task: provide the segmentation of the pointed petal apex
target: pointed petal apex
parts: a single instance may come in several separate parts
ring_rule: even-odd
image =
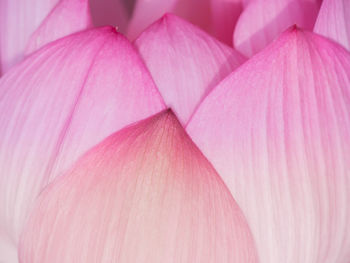
[[[105,27],[86,31],[52,42],[30,56],[0,79],[0,196],[0,240],[5,230],[9,232],[12,240],[16,243],[28,210],[38,194],[45,185],[72,165],[79,156],[111,133],[129,124],[154,114],[165,108],[163,101],[141,59],[130,42],[110,27]]]
[[[295,24],[305,29],[312,29],[314,25],[319,7],[319,2],[316,0],[269,0],[263,1],[259,0],[249,1],[244,10],[237,23],[233,38],[234,45],[239,51],[248,56],[253,55],[261,50],[266,46],[282,32],[292,25]]]
[[[350,251],[350,209],[348,205],[350,196],[350,55],[344,48],[318,35],[294,28],[286,31],[275,41],[244,64],[217,86],[202,103],[188,125],[187,130],[195,142],[215,167],[231,191],[244,213],[257,243],[260,261],[264,263],[275,262],[285,262],[290,263],[303,261],[311,263],[326,262],[348,262]]]
[[[177,15],[204,29],[209,29],[210,4],[210,0],[166,0],[168,1],[160,0],[137,0],[135,6],[130,24],[129,23],[128,36],[132,39],[136,39],[143,30],[167,13],[172,13]]]
[[[153,0],[149,1],[143,0],[138,0],[135,5],[132,18],[128,27],[128,35],[130,39],[136,39],[142,31],[150,25],[155,21],[160,18],[165,14],[174,10],[177,1],[175,0],[166,1],[160,0]],[[150,12],[145,12],[146,9]]]
[[[205,95],[220,81],[230,73],[244,61],[244,57],[234,50],[223,44],[200,29],[176,16],[171,14],[166,14],[146,30],[140,36],[135,42],[136,46],[152,75],[167,105],[173,108],[182,123],[185,124],[197,106]]]
[[[187,135],[173,113],[168,110],[115,133],[91,150],[75,164],[71,170],[48,187],[41,195],[21,239],[20,254],[21,261],[29,263],[40,262],[64,263],[73,262],[146,262],[161,263],[165,261],[174,263],[213,262],[230,263],[257,262],[255,247],[247,224],[239,208],[216,172]]]

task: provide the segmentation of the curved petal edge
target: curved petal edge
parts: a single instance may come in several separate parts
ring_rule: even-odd
[[[39,198],[21,238],[20,260],[24,262],[93,262],[149,262],[160,263],[165,261],[174,263],[213,262],[229,263],[257,262],[256,251],[251,234],[242,213],[218,175],[210,164],[189,138],[173,113],[168,110],[126,128],[112,135],[93,148],[74,165],[67,174],[55,181],[45,189]]]

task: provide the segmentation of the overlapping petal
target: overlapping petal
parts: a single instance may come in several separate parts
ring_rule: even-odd
[[[176,113],[182,123],[186,123],[196,107],[205,95],[220,81],[230,73],[245,60],[243,56],[234,50],[223,44],[195,26],[171,14],[167,14],[161,19],[145,30],[135,42],[135,44],[144,60],[154,79],[165,101]]]
[[[296,24],[300,27],[311,30],[314,25],[320,5],[318,0],[252,0],[247,3],[245,8],[237,23],[233,39],[235,48],[247,56],[251,56],[261,50],[282,32],[292,25]]]
[[[21,239],[20,260],[27,263],[48,262],[77,262],[118,262],[187,263],[199,262],[242,263],[257,262],[256,252],[250,231],[243,215],[226,187],[211,165],[189,138],[171,111],[165,111],[112,135],[90,151],[74,165],[66,175],[53,182],[41,195]]]
[[[35,1],[19,0],[1,0],[0,5],[0,74],[6,71],[17,62],[22,59],[24,50],[31,35],[41,23],[49,13],[51,9],[55,6],[58,0],[39,0]]]
[[[134,7],[132,19],[131,19],[128,30],[128,35],[131,39],[135,39],[143,30],[167,13],[172,13],[184,18],[190,22],[199,26],[205,29],[208,29],[210,25],[210,0],[166,0],[168,1],[160,0],[137,0]]]
[[[350,196],[350,55],[345,49],[318,35],[291,28],[270,46],[243,65],[221,83],[204,101],[189,123],[187,130],[195,142],[212,163],[227,184],[244,213],[257,243],[261,262],[306,262],[310,263],[327,262],[348,263],[350,253],[350,209],[348,203]]]
[[[67,168],[84,152],[108,135],[124,126],[158,112],[165,107],[162,99],[142,61],[132,45],[112,28],[107,27],[75,34],[52,43],[39,50],[9,72],[0,81],[0,139],[0,238],[8,239],[15,244],[28,210],[42,187]]]
[[[232,34],[238,18],[242,11],[243,0],[169,0],[165,1],[159,0],[137,0],[129,27],[128,34],[133,40],[147,27],[167,13],[172,13],[181,17],[205,30],[220,40],[231,46],[232,44]]]
[[[70,34],[76,32],[86,29],[92,26],[92,20],[91,22],[89,3],[87,0],[61,0],[54,8],[41,24],[35,31],[31,36],[26,47],[26,54],[30,53],[36,50],[42,46],[50,42]]]
[[[341,44],[349,50],[350,50],[350,1],[344,0],[324,0],[318,15],[314,30],[315,32],[330,38]]]

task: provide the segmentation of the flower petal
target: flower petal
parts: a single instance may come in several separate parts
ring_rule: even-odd
[[[341,44],[345,47],[350,50],[350,1],[346,0],[324,0],[321,7],[315,26],[314,30],[315,32],[330,38]]]
[[[33,34],[29,40],[26,50],[27,54],[32,52],[36,50],[40,47],[48,43],[57,39],[76,32],[82,30],[86,29],[90,27],[92,22],[90,16],[89,2],[86,0],[61,0],[55,7],[38,28]]]
[[[243,65],[221,83],[203,102],[194,115],[187,128],[194,141],[213,164],[226,183],[246,217],[256,241],[260,259],[262,263],[279,262],[306,262],[310,263],[329,262],[345,263],[349,262],[350,246],[350,145],[350,54],[334,43],[314,34],[292,28],[282,35],[277,41]]]
[[[232,49],[226,46],[195,26],[173,15],[167,14],[141,34],[141,36],[134,42],[144,60],[154,79],[167,105],[171,107],[176,113],[182,123],[186,123],[196,107],[204,96],[220,81],[230,73],[244,61],[244,57]]]
[[[4,73],[6,71],[13,65],[22,59],[22,57],[24,50],[29,38],[34,31],[40,24],[59,0],[38,0],[34,1],[22,0],[1,0],[0,5],[0,73]]]
[[[248,56],[250,56],[261,50],[282,32],[290,26],[294,24],[306,29],[312,29],[314,25],[319,8],[319,4],[318,0],[251,0],[247,5],[237,23],[233,39],[234,45],[239,51]]]
[[[54,42],[44,47],[17,66],[0,80],[0,151],[0,233],[10,235],[15,244],[30,206],[42,187],[72,164],[81,154],[108,135],[124,126],[153,114],[165,108],[164,104],[147,70],[132,45],[112,28],[106,27],[73,35]]]
[[[134,9],[132,18],[129,25],[128,31],[128,35],[131,39],[135,39],[143,30],[167,13],[173,13],[184,18],[194,24],[198,25],[204,29],[208,29],[210,25],[210,19],[207,18],[210,17],[210,0],[166,0],[168,1],[160,0],[137,0]]]
[[[243,5],[241,0],[211,0],[212,26],[211,24],[212,29],[210,32],[217,38],[229,45],[232,46],[232,37],[236,23],[242,11]]]
[[[243,215],[217,173],[189,138],[176,118],[170,111],[165,111],[114,134],[95,147],[79,160],[68,173],[54,182],[42,193],[21,238],[20,255],[21,262],[61,262],[116,262],[120,263],[133,262],[171,263],[216,262],[257,262],[256,252],[250,231]]]

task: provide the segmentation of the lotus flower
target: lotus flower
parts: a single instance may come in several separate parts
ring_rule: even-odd
[[[41,0],[30,4],[23,0],[0,0],[0,172],[0,262],[11,263],[131,262],[174,263],[281,263],[350,263],[350,45],[350,3],[345,0],[172,0],[104,1],[90,0]]]

